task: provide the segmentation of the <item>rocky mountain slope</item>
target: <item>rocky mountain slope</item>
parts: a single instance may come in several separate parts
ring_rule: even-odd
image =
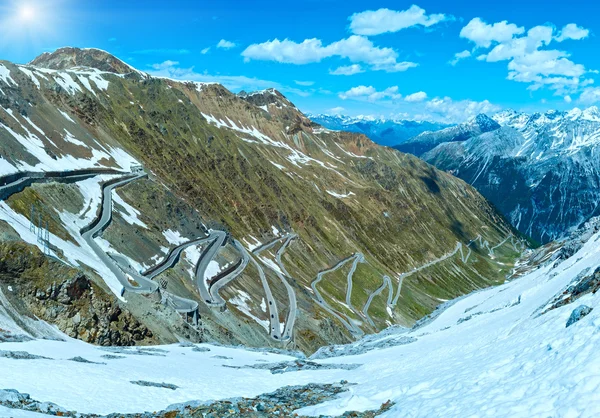
[[[376,145],[364,135],[330,131],[311,121],[276,90],[236,95],[217,84],[205,84],[150,77],[102,51],[66,48],[40,56],[28,66],[0,62],[0,174],[11,188],[10,197],[0,203],[0,219],[7,222],[7,235],[15,235],[85,274],[101,291],[127,305],[132,317],[162,342],[175,340],[171,333],[150,326],[156,323],[188,330],[187,339],[259,346],[282,347],[281,334],[284,346],[310,352],[325,344],[346,342],[394,324],[409,326],[445,300],[504,281],[524,247],[513,230],[474,188],[414,157]],[[103,187],[141,164],[149,174],[112,191],[112,218],[94,239],[95,245],[109,256],[100,258],[81,233],[104,208]],[[95,170],[102,167],[118,170],[121,175],[89,173],[87,177],[57,182],[32,180],[32,185],[13,190],[20,182],[11,173],[52,171]],[[173,264],[149,284],[142,274],[178,249]],[[204,286],[212,288],[226,301],[222,306],[202,293]],[[220,247],[210,240],[218,229],[228,234]],[[143,283],[147,291],[120,293]],[[48,229],[49,241],[38,235]],[[16,283],[17,292],[29,285]],[[118,278],[126,274],[129,284]]]
[[[473,185],[497,207],[521,231],[539,241],[545,243],[564,236],[590,218],[598,214],[597,209],[600,198],[599,185],[600,161],[597,156],[600,134],[600,113],[595,106],[585,110],[575,109],[569,112],[552,111],[529,115],[513,111],[502,112],[493,117],[502,127],[461,142],[443,144],[423,155],[423,159],[444,170],[449,171]]]
[[[480,114],[461,124],[440,130],[424,132],[402,143],[398,141],[399,145],[393,147],[401,151],[412,154],[417,156],[421,156],[425,153],[431,150],[440,144],[448,142],[458,142],[465,141],[478,135],[498,129],[501,126],[495,121],[484,114]]]
[[[340,115],[314,114],[307,114],[308,118],[328,129],[335,130],[339,130],[364,134],[379,145],[392,146],[397,145],[426,131],[437,131],[448,127],[448,125],[425,121],[399,120],[393,120],[364,116],[352,117]]]
[[[216,417],[348,417],[365,418],[479,416],[483,411],[494,417],[598,416],[600,409],[599,377],[600,269],[600,223],[595,219],[563,243],[557,243],[529,252],[520,265],[522,275],[499,286],[480,290],[445,303],[411,329],[392,327],[349,344],[324,347],[308,358],[300,354],[186,343],[144,348],[98,347],[76,341],[19,340],[19,334],[0,333],[0,378],[0,392],[0,415],[12,417],[64,416],[85,418]]]

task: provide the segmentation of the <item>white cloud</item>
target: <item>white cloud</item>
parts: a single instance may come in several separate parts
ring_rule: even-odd
[[[465,38],[473,42],[479,47],[489,48],[494,42],[505,42],[510,40],[516,35],[524,33],[524,28],[511,23],[511,25],[506,21],[495,23],[490,25],[479,18],[474,18],[461,30],[460,37]]]
[[[571,96],[567,95],[564,97],[564,101],[569,104],[573,101],[572,100]]]
[[[536,90],[546,87],[554,91],[558,95],[565,95],[571,92],[575,92],[590,81],[581,79],[588,72],[585,67],[570,60],[570,54],[564,51],[549,49],[544,49],[554,41],[562,41],[568,39],[582,39],[589,35],[589,31],[574,24],[565,25],[559,36],[555,36],[555,28],[550,24],[536,26],[525,32],[524,28],[508,23],[504,21],[490,25],[475,17],[461,32],[461,36],[470,40],[479,48],[491,49],[486,53],[478,55],[477,60],[491,62],[508,61],[508,74],[507,79],[519,82],[529,83],[528,90]]]
[[[208,47],[206,48],[205,48],[201,50],[201,54],[205,55],[206,54],[211,51],[209,50],[212,48]]]
[[[600,87],[589,87],[584,89],[579,98],[577,102],[588,105],[593,104],[600,102]]]
[[[230,49],[236,47],[236,45],[234,42],[228,41],[224,39],[221,39],[217,45],[217,48],[226,49]]]
[[[500,111],[502,107],[492,104],[487,100],[481,101],[463,100],[459,101],[455,101],[448,97],[442,98],[435,98],[429,101],[425,104],[425,108],[428,114],[420,116],[424,119],[447,123],[459,123],[479,114],[484,113],[488,114]]]
[[[152,70],[147,73],[157,77],[164,77],[172,79],[185,81],[214,82],[219,83],[231,90],[238,90],[243,89],[252,90],[256,90],[268,88],[276,88],[282,90],[286,89],[276,82],[243,76],[235,76],[213,75],[206,73],[197,73],[193,68],[178,68],[179,62],[169,60],[162,63],[152,65]]]
[[[429,27],[446,20],[454,20],[452,16],[441,14],[435,14],[427,15],[425,10],[413,4],[409,9],[402,11],[397,11],[384,8],[374,11],[371,10],[354,14],[349,18],[350,22],[350,30],[355,34],[369,36],[398,31],[415,26]]]
[[[351,64],[353,65],[345,66],[341,66],[334,70],[330,70],[329,73],[331,75],[343,75],[348,76],[360,73],[363,73],[365,70],[358,64]]]
[[[342,107],[335,107],[329,110],[329,112],[333,114],[342,114],[346,109]]]
[[[397,62],[398,54],[394,49],[377,47],[367,37],[353,35],[345,39],[326,45],[319,39],[307,39],[300,43],[287,39],[281,41],[277,39],[258,44],[252,44],[241,53],[246,61],[254,60],[273,61],[299,65],[319,62],[326,58],[337,57],[348,59],[354,63],[364,63],[370,65],[372,70],[380,70],[388,72],[394,72],[405,71],[419,64],[410,62]]]
[[[177,61],[168,60],[161,63],[153,64],[152,67],[155,70],[164,70],[172,68],[177,66],[180,63]]]
[[[315,84],[315,82],[313,81],[302,81],[294,80],[294,83],[300,86],[310,87],[311,86]]]
[[[464,51],[454,54],[454,58],[449,63],[454,66],[461,60],[464,59],[471,57],[472,53],[468,50],[464,50]]]
[[[347,91],[337,94],[343,100],[351,99],[372,102],[377,102],[381,100],[395,100],[399,99],[403,96],[398,93],[398,86],[393,86],[381,91],[376,90],[373,86],[366,86],[363,85],[354,87]]]
[[[406,71],[411,68],[414,68],[418,66],[418,64],[413,62],[401,62],[397,63],[387,63],[375,64],[370,68],[375,71],[384,71],[389,73],[402,72]]]
[[[416,102],[421,102],[427,99],[427,97],[428,97],[426,93],[422,91],[407,95],[404,100],[407,102],[415,103]]]
[[[573,23],[564,26],[559,35],[555,39],[559,42],[566,40],[579,40],[587,38],[589,35],[589,30],[579,26]]]

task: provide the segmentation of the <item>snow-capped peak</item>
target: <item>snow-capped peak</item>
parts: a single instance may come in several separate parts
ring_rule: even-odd
[[[582,119],[596,122],[600,122],[600,111],[597,106],[591,106],[583,111],[582,114]]]

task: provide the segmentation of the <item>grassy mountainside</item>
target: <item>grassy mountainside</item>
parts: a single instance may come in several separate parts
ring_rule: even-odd
[[[220,85],[183,82],[150,77],[136,72],[125,74],[77,68],[68,70],[74,52],[61,50],[35,60],[36,67],[22,68],[3,62],[13,81],[0,82],[0,120],[15,133],[25,136],[32,130],[29,120],[39,128],[42,145],[60,158],[67,154],[88,161],[103,152],[107,157],[96,158],[96,164],[116,167],[122,164],[113,147],[122,147],[150,171],[155,194],[164,186],[206,222],[219,222],[243,243],[266,242],[276,237],[275,231],[299,234],[282,257],[298,297],[299,317],[296,328],[296,345],[309,351],[322,344],[351,338],[342,330],[331,332],[322,329],[340,328],[335,319],[313,302],[310,286],[318,272],[359,251],[367,260],[355,272],[352,304],[360,312],[369,294],[381,286],[384,274],[391,277],[395,295],[403,281],[396,306],[386,306],[387,290],[374,298],[369,311],[377,326],[373,327],[359,314],[347,312],[368,333],[393,323],[408,326],[435,308],[440,302],[476,289],[503,281],[521,251],[511,238],[513,230],[472,187],[412,156],[378,146],[363,135],[329,131],[311,122],[281,94],[273,89],[239,97]],[[153,194],[133,183],[122,196],[139,212],[151,231],[168,214],[165,202],[150,198]],[[252,314],[264,319],[266,314],[259,307],[263,297],[256,272],[250,267],[225,289],[226,300],[247,293]],[[29,165],[36,166],[36,157],[23,151],[23,142],[0,126],[1,154],[15,167],[26,157]],[[321,291],[333,302],[346,300],[346,271],[338,271],[325,278]],[[277,300],[285,307],[287,300],[285,289],[273,273],[267,274]],[[66,141],[50,133],[66,129],[84,145]],[[464,261],[459,253],[451,254],[459,243],[472,254]],[[130,251],[127,255],[141,263],[150,255]],[[97,50],[93,59],[74,61],[78,65],[99,61]],[[230,305],[236,319],[249,317]],[[272,258],[279,246],[264,255]],[[417,269],[437,259],[429,268]],[[401,275],[419,269],[400,280]],[[135,233],[150,234],[142,229]]]

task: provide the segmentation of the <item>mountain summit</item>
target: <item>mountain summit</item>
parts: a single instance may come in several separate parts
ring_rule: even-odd
[[[444,142],[421,157],[427,161],[444,170],[448,170],[473,185],[505,214],[518,229],[541,242],[547,242],[564,236],[590,218],[599,214],[600,194],[600,162],[596,156],[600,146],[600,110],[593,106],[584,110],[576,108],[567,112],[552,110],[542,113],[527,114],[511,110],[501,112],[493,116],[496,123],[488,126],[498,128],[465,140],[460,135],[447,137]]]
[[[140,73],[139,71],[107,52],[99,49],[92,48],[80,49],[82,48],[64,47],[50,53],[43,53],[28,64],[28,65],[56,70],[65,70],[83,67],[93,68],[104,72],[108,72],[118,74],[128,74],[133,72]]]

